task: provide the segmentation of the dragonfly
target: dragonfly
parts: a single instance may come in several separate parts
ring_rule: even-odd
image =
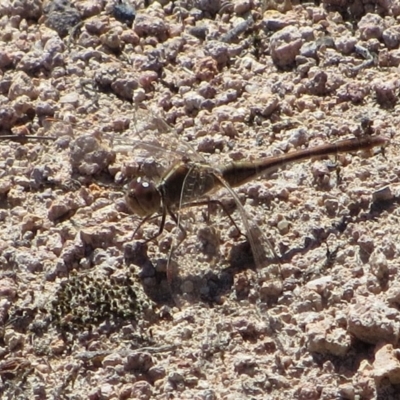
[[[267,177],[279,169],[311,158],[370,150],[375,147],[385,147],[389,139],[382,136],[365,135],[358,138],[345,139],[336,142],[287,153],[283,155],[266,157],[251,161],[232,161],[223,165],[211,166],[192,148],[174,135],[166,122],[156,116],[136,119],[142,124],[136,130],[147,136],[132,146],[141,149],[142,153],[137,160],[143,165],[140,176],[132,179],[126,187],[125,200],[130,211],[141,218],[141,222],[135,231],[134,236],[139,232],[139,228],[156,216],[161,218],[157,231],[144,239],[144,243],[155,241],[164,231],[168,215],[181,233],[180,238],[171,246],[167,269],[168,280],[172,281],[175,272],[168,274],[172,254],[178,249],[186,238],[186,229],[182,223],[183,211],[195,206],[207,205],[213,202],[220,205],[232,224],[241,232],[236,223],[220,200],[210,200],[209,195],[221,188],[225,189],[234,201],[244,228],[243,234],[247,239],[251,248],[255,269],[264,273],[268,279],[279,279],[279,258],[269,240],[249,218],[234,188],[241,186],[259,177]],[[167,168],[159,165],[158,160],[174,153],[175,159]],[[191,256],[186,258],[185,264],[193,262],[195,258]],[[186,246],[181,253],[189,252],[191,248]],[[147,176],[146,172],[151,172],[152,177]]]

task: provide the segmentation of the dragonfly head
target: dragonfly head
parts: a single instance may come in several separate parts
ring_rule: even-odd
[[[161,205],[161,196],[155,184],[148,180],[139,177],[139,178],[132,180],[127,187],[127,191],[125,195],[125,200],[127,205],[132,212],[142,217],[148,216],[156,212],[160,209]]]

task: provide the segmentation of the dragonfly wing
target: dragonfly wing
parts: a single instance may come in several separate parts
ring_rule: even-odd
[[[241,220],[244,226],[246,235],[252,248],[254,262],[257,269],[261,269],[267,262],[276,261],[278,257],[274,250],[272,245],[259,228],[253,223],[251,223],[243,206],[237,194],[226,180],[222,176],[218,174],[217,178],[221,184],[229,193],[235,201],[238,210],[240,214]],[[260,244],[263,240],[265,244]]]
[[[277,286],[276,282],[281,282],[280,269],[276,255],[271,244],[256,224],[251,222],[236,193],[217,171],[204,165],[190,169],[182,186],[180,205],[177,211],[177,215],[180,237],[174,241],[171,248],[170,263],[171,267],[170,282],[177,305],[182,304],[179,299],[199,295],[208,300],[216,301],[219,296],[230,290],[236,273],[249,269],[255,269],[260,278],[260,286],[264,285],[268,289],[272,282]],[[213,205],[217,202],[203,197],[203,201],[195,201],[197,193],[201,192],[200,187],[209,184],[211,178],[216,187],[224,186],[235,203],[239,216],[232,216],[221,213],[222,219],[212,215],[213,225],[205,216],[207,212],[207,205]],[[229,260],[223,249],[227,249],[230,245],[224,245],[232,240],[228,233],[234,224],[246,235],[250,249],[247,253],[244,246],[233,246],[231,254],[236,250],[234,260]],[[259,293],[259,286],[255,289]],[[199,210],[204,210],[202,215]]]
[[[215,299],[215,293],[210,293],[209,280],[219,281],[219,277],[213,270],[220,260],[220,239],[218,230],[211,224],[207,214],[208,199],[204,199],[203,193],[207,192],[206,188],[214,186],[215,178],[209,172],[211,168],[206,165],[189,162],[185,166],[185,176],[182,176],[178,203],[173,211],[176,215],[177,231],[173,238],[167,270],[171,287],[176,304],[181,305],[181,299],[199,297],[212,301]]]
[[[257,224],[249,218],[238,196],[227,181],[219,174],[216,176],[221,184],[235,201],[245,233],[251,249],[251,257],[244,255],[235,253],[231,258],[231,266],[239,270],[244,270],[255,267],[258,275],[258,287],[256,287],[258,300],[262,301],[278,297],[282,288],[282,281],[281,270],[279,262],[279,257],[276,253],[272,244]]]
[[[198,161],[203,161],[202,157],[171,127],[167,123],[162,117],[159,110],[155,111],[141,108],[136,108],[130,130],[127,130],[117,137],[114,134],[111,139],[113,149],[121,158],[121,164],[125,166],[123,173],[128,179],[136,175],[145,176],[150,179],[158,180],[176,163],[186,159]]]

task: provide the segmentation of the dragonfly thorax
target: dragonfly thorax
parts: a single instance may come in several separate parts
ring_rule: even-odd
[[[152,181],[144,179],[140,177],[133,180],[129,183],[125,197],[126,204],[132,212],[142,217],[148,216],[156,212],[160,209],[161,205],[161,196],[156,186]]]

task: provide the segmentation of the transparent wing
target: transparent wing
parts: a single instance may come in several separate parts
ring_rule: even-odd
[[[213,173],[226,195],[233,200],[235,211],[231,213],[227,206],[221,201],[216,202],[213,198],[185,203],[186,197],[182,195],[178,216],[178,223],[185,231],[185,235],[175,236],[172,247],[172,253],[167,268],[171,268],[169,280],[174,292],[175,300],[178,305],[182,305],[182,300],[191,301],[198,296],[209,301],[217,301],[221,297],[232,293],[236,279],[251,279],[251,284],[243,286],[254,288],[254,299],[258,304],[266,300],[277,298],[282,288],[282,282],[279,261],[270,242],[259,227],[248,216],[237,194],[218,172],[210,168],[203,173]],[[215,205],[219,212],[208,216],[207,205]],[[250,276],[238,278],[243,273],[251,270]],[[248,293],[242,293],[238,290],[237,295],[248,297]],[[186,225],[190,218],[196,224]],[[192,173],[197,177],[201,175],[197,170]],[[240,235],[239,230],[247,239]],[[195,210],[201,207],[202,211]]]
[[[193,160],[202,160],[198,153],[182,138],[173,130],[161,116],[159,111],[153,111],[148,109],[136,108],[134,115],[133,122],[130,129],[117,136],[113,135],[110,139],[111,144],[113,148],[123,159],[121,163],[127,166],[123,172],[128,178],[134,175],[145,175],[149,178],[159,180],[167,170],[175,163],[184,159],[189,158]]]

